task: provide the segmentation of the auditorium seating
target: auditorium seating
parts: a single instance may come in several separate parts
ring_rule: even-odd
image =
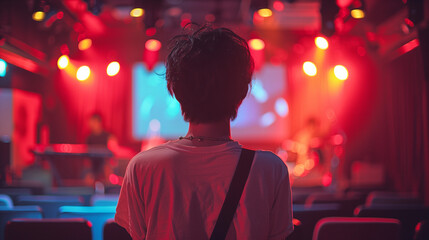
[[[424,234],[429,216],[429,209],[424,207],[419,199],[412,196],[392,193],[372,192],[367,195],[360,192],[335,193],[325,192],[320,189],[309,188],[311,189],[300,189],[296,192],[292,191],[292,195],[294,199],[294,218],[295,231],[286,239],[291,240],[322,240],[324,235],[331,235],[331,239],[335,240],[337,236],[347,235],[360,236],[351,232],[362,228],[377,227],[379,223],[375,221],[366,222],[365,218],[387,218],[399,220],[401,225],[400,239],[426,239]],[[90,230],[92,240],[130,239],[129,233],[113,221],[119,196],[119,190],[115,188],[114,194],[94,194],[94,189],[90,187],[60,187],[48,191],[49,195],[32,195],[34,191],[23,188],[7,188],[13,190],[0,196],[0,240],[4,239],[4,231],[7,221],[18,218],[27,218],[12,221],[15,229],[24,229],[38,228],[42,229],[46,227],[54,228],[56,222],[67,228],[72,226],[64,223],[77,218],[83,219]],[[360,239],[370,239],[372,238],[361,235]],[[19,239],[23,237],[13,237],[8,239]],[[359,204],[352,214],[352,209]],[[331,230],[337,228],[338,227],[342,230]],[[345,239],[354,239],[349,236]],[[340,222],[335,224],[334,220]]]
[[[103,231],[103,236],[104,236],[103,240],[119,240],[117,239],[126,240],[132,240],[131,236],[130,236],[126,230],[115,222],[114,221],[113,219],[110,219],[105,223]]]
[[[360,217],[372,217],[391,218],[398,219],[401,223],[402,228],[401,233],[401,239],[405,240],[413,238],[415,227],[419,222],[425,220],[429,220],[429,208],[420,205],[410,204],[412,205],[404,204],[398,204],[380,205],[376,204],[378,205],[366,206],[362,205],[357,208],[356,207],[355,216]]]
[[[91,207],[92,206],[116,206],[118,202],[119,196],[119,194],[109,194],[103,195],[99,194],[101,195],[93,195],[90,200]]]
[[[75,239],[84,240],[92,240],[91,227],[91,223],[82,218],[77,218],[75,219],[15,219],[7,223],[5,230],[5,240],[18,240],[22,239],[41,240],[77,240]]]
[[[9,207],[13,207],[13,203],[11,197],[8,195],[4,194],[0,194],[0,206]]]
[[[301,227],[301,239],[311,239],[314,227],[319,220],[326,217],[341,216],[340,206],[337,204],[314,204],[310,206],[296,204],[293,207],[293,216],[301,222],[300,229]]]
[[[25,218],[42,219],[42,212],[39,206],[20,206],[6,207],[2,206],[4,207],[0,207],[0,240],[4,239],[4,229],[7,222],[13,219],[18,218]]]
[[[400,234],[400,223],[397,219],[383,218],[366,218],[344,217],[330,217],[328,218],[324,218],[318,221],[314,229],[313,240],[341,240],[345,239],[350,240],[399,240]]]
[[[40,206],[43,212],[44,218],[58,218],[58,211],[61,206],[81,206],[83,203],[83,199],[78,196],[62,196],[40,195],[29,195],[25,196],[18,196],[16,205],[35,205]]]
[[[60,207],[59,214],[59,218],[82,218],[86,219],[92,223],[92,232],[93,240],[103,240],[103,227],[105,223],[108,219],[114,218],[116,210],[116,206],[64,206]]]

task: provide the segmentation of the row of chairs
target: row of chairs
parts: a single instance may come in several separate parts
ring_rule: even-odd
[[[297,204],[293,206],[295,219],[299,220],[300,224],[294,234],[298,236],[289,239],[302,239],[307,240],[311,239],[313,235],[313,231],[320,220],[327,217],[338,217],[371,218],[386,218],[399,220],[401,224],[401,229],[400,233],[401,239],[407,240],[412,239],[415,231],[414,230],[417,224],[422,221],[429,220],[429,208],[419,205],[408,205],[392,206],[380,205],[368,206],[362,205],[357,207],[356,210],[352,216],[348,215],[343,212],[338,204],[314,204],[310,206]]]
[[[54,219],[83,218],[91,222],[92,226],[92,234],[94,240],[99,240],[103,239],[102,232],[103,226],[108,219],[114,218],[116,210],[116,204],[112,206],[54,206],[58,208],[58,213],[55,213],[55,218],[44,218],[43,211],[41,207],[32,205],[16,206],[8,207],[10,206],[0,206],[0,240],[3,239],[4,229],[7,222],[13,219],[19,218],[40,219],[48,220],[49,219]],[[45,207],[49,206],[49,203],[43,202],[46,206]],[[39,203],[39,205],[44,205]]]
[[[88,219],[80,218],[70,218],[68,219],[15,219],[8,222],[5,228],[4,240],[19,240],[23,239],[42,240],[55,240],[59,239],[66,240],[74,240],[78,239],[83,240],[94,240],[92,231],[94,227]],[[115,240],[119,239],[124,240],[132,240],[126,230],[117,224],[110,218],[103,226],[103,240]]]

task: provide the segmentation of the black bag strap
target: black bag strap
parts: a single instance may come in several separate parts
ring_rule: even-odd
[[[233,177],[218,218],[211,236],[209,240],[224,240],[228,231],[240,199],[245,185],[254,159],[255,151],[243,148]]]

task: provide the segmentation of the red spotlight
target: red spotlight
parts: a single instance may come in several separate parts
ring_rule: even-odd
[[[83,51],[89,49],[92,45],[92,40],[88,38],[86,38],[84,39],[80,41],[79,40],[78,46],[79,50]]]
[[[58,68],[61,69],[65,69],[69,64],[69,59],[67,55],[63,55],[58,59],[57,64]]]
[[[273,7],[276,11],[280,11],[279,12],[284,10],[284,6],[283,2],[276,0],[275,2],[274,0]]]
[[[145,44],[145,48],[150,51],[159,51],[161,47],[161,43],[158,40],[154,39],[151,39],[147,40]]]
[[[317,68],[315,64],[309,61],[307,61],[303,63],[303,69],[304,73],[308,75],[309,76],[315,76],[317,73]]]
[[[79,67],[76,73],[76,76],[77,80],[82,81],[84,81],[88,79],[91,73],[90,68],[87,66],[82,66],[80,67]]]
[[[110,63],[109,64],[107,67],[106,72],[108,76],[114,76],[118,74],[120,70],[120,64],[116,61],[114,61]]]
[[[158,60],[159,56],[159,51],[162,46],[161,42],[155,39],[150,39],[146,41],[145,45],[145,49],[143,58],[148,70],[152,70],[153,68],[156,64]]]
[[[263,40],[261,39],[250,39],[248,42],[249,45],[251,49],[259,51],[257,50],[263,50],[265,48],[265,44]]]
[[[315,38],[315,44],[319,49],[326,50],[329,46],[329,44],[326,38],[320,36]]]
[[[348,72],[347,68],[343,67],[345,66],[340,65],[336,65],[334,68],[334,73],[336,77],[340,80],[346,80],[348,77]]]
[[[258,39],[254,38],[256,39],[251,39],[248,41],[249,47],[250,52],[254,60],[255,66],[255,70],[257,71],[261,69],[265,61],[265,51],[264,53],[265,44],[263,40],[262,39]]]

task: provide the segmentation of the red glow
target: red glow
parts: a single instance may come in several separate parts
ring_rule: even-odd
[[[156,28],[152,28],[154,27],[146,29],[146,35],[149,36],[154,36],[155,35],[157,31],[156,32]]]
[[[114,174],[110,174],[109,176],[109,180],[112,184],[116,185],[119,184],[119,178],[118,176]]]
[[[415,230],[416,233],[420,231],[421,227],[421,222],[420,222],[416,225]]]
[[[332,183],[332,174],[330,173],[326,173],[322,178],[322,182],[323,186],[327,187],[328,186]]]
[[[69,46],[68,48],[67,44],[63,44],[62,46],[61,44],[60,50],[63,55],[68,55],[70,51],[69,50]]]
[[[294,217],[292,221],[294,226],[300,226],[302,224],[301,221],[300,222],[297,218],[296,220]]]
[[[159,40],[154,39],[150,39],[148,40],[147,40],[145,44],[145,48],[150,51],[159,51],[162,45]]]
[[[401,55],[411,51],[420,45],[419,41],[416,37],[416,39],[412,40],[409,42],[405,44],[399,48],[399,52]]]
[[[187,24],[191,23],[191,20],[186,18],[184,19],[182,19],[180,24],[183,29]]]
[[[332,144],[335,145],[339,145],[343,144],[344,140],[343,136],[340,134],[334,134],[336,135],[332,136]]]
[[[341,157],[344,153],[344,147],[342,146],[336,146],[334,149],[335,154],[339,157]]]
[[[73,27],[74,31],[78,33],[83,32],[85,28],[84,27],[81,23],[77,22],[73,25]]]
[[[87,221],[87,225],[91,228],[92,228],[92,223],[89,221]]]
[[[273,6],[273,8],[277,11],[283,11],[284,9],[284,4],[280,1],[274,1]]]
[[[375,42],[377,39],[377,37],[375,33],[373,32],[367,32],[366,35],[367,39],[372,42]]]
[[[57,19],[62,19],[64,17],[64,13],[61,11],[59,11],[56,15]]]

